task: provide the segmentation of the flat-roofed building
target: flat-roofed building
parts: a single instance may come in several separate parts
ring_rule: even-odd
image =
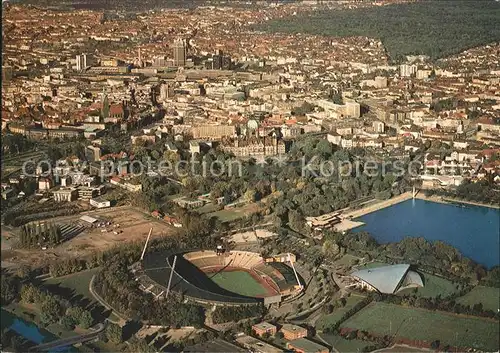
[[[322,345],[305,338],[301,338],[287,342],[287,348],[293,350],[298,353],[327,353],[330,351],[328,347]]]
[[[74,188],[62,188],[53,192],[54,201],[59,202],[70,202],[76,200],[78,196],[78,191]]]
[[[253,337],[246,335],[242,335],[237,337],[235,341],[239,344],[252,352],[257,353],[280,353],[285,352],[281,349],[273,346],[272,345]]]
[[[258,336],[262,336],[267,333],[272,336],[276,334],[277,330],[276,326],[267,322],[262,322],[252,326],[252,328],[256,333]]]
[[[299,338],[307,337],[308,334],[307,329],[300,326],[295,325],[291,324],[284,324],[280,330],[283,334],[285,339],[288,340],[295,340]]]
[[[111,202],[101,197],[97,198],[91,198],[89,202],[90,204],[91,205],[97,208],[106,208],[111,206]]]
[[[194,138],[220,139],[224,137],[231,137],[235,135],[236,131],[234,126],[230,125],[205,125],[201,126],[197,126],[192,128],[192,133]]]
[[[96,188],[84,186],[79,186],[77,189],[78,193],[78,197],[82,199],[90,199],[98,195],[99,194],[99,190]]]

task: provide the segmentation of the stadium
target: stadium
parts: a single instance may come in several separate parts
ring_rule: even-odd
[[[214,305],[244,305],[262,303],[266,305],[278,303],[287,298],[294,297],[303,290],[303,281],[293,268],[294,255],[290,254],[279,255],[264,259],[260,254],[246,251],[218,251],[206,250],[200,250],[180,252],[158,252],[146,254],[143,259],[141,269],[136,275],[142,290],[152,293],[156,298],[165,298],[169,292],[175,292],[187,299],[200,303]]]

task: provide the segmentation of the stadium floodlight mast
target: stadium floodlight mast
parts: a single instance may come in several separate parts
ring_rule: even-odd
[[[167,289],[165,297],[165,299],[168,299],[168,297],[170,290],[171,282],[173,274],[175,270],[176,262],[177,258],[177,254],[176,256],[175,254],[172,266],[170,272],[169,280],[168,282]],[[168,257],[167,260],[168,262]]]
[[[151,227],[147,238],[146,241],[144,248],[142,252],[140,260],[142,261],[144,257],[148,243],[151,235],[152,231],[153,228]]]
[[[303,288],[303,286],[299,279],[298,275],[292,261],[290,253],[286,253],[288,254],[288,260],[290,263],[296,278],[296,279],[301,291]]]

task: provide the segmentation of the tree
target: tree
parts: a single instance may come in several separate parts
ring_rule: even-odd
[[[60,322],[64,329],[70,331],[74,330],[75,326],[75,322],[73,318],[74,317],[68,316],[67,315],[62,317]]]
[[[93,322],[93,319],[91,313],[87,310],[83,310],[83,311],[78,322],[78,324],[81,328],[86,329],[87,329],[92,326]]]
[[[18,298],[19,294],[19,284],[18,280],[14,277],[4,272],[3,268],[0,279],[1,281],[0,287],[1,295],[1,302],[3,306],[10,303],[14,300]]]
[[[436,340],[432,342],[431,345],[431,349],[436,350],[438,350],[440,346],[440,340]]]
[[[20,297],[21,295],[21,301],[22,301],[29,304],[39,302],[41,298],[40,295],[40,290],[33,285],[31,284],[26,284],[21,287]]]
[[[278,339],[283,339],[284,337],[284,336],[283,332],[279,331],[275,334],[275,337]]]
[[[262,335],[262,337],[264,340],[268,340],[271,336],[270,333],[266,331],[266,333],[265,331]]]
[[[305,220],[302,214],[295,210],[293,210],[288,213],[289,218],[289,225],[291,229],[300,233],[303,230],[304,226]]]
[[[244,199],[248,202],[254,202],[256,197],[256,191],[252,189],[248,189],[245,193],[244,195]]]
[[[57,300],[55,296],[49,294],[45,296],[40,307],[42,314],[41,319],[44,323],[49,324],[54,323],[58,321],[62,313],[62,307],[61,303]]]
[[[106,329],[106,336],[109,341],[115,344],[118,344],[122,342],[123,338],[123,336],[122,327],[113,323],[109,323]]]

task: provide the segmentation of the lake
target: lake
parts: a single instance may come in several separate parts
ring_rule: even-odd
[[[397,204],[365,215],[356,219],[366,224],[355,229],[354,232],[367,231],[380,243],[398,242],[407,236],[416,237],[423,237],[430,241],[440,240],[449,244],[458,249],[462,254],[478,263],[490,268],[500,264],[500,242],[499,238],[500,220],[500,209],[465,205],[445,204],[416,199],[402,202]]]

